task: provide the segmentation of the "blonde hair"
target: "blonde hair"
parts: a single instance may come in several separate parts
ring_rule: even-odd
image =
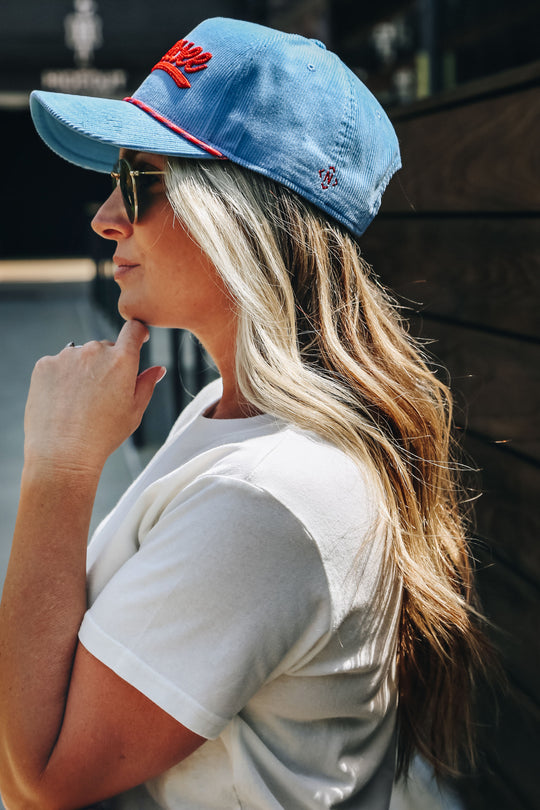
[[[473,758],[473,725],[471,717],[471,692],[476,671],[481,669],[487,648],[475,610],[471,562],[466,544],[458,481],[458,465],[451,461],[451,397],[447,386],[434,375],[419,345],[408,335],[394,301],[375,279],[348,231],[290,190],[266,178],[227,162],[170,160],[166,184],[172,209],[224,278],[238,311],[237,375],[242,396],[257,409],[282,417],[331,441],[371,470],[379,486],[394,562],[403,579],[403,597],[399,643],[398,770],[405,774],[416,750],[432,763],[438,775],[457,772],[460,748]]]

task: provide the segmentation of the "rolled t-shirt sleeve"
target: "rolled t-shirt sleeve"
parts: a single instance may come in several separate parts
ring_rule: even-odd
[[[138,536],[139,547],[106,584],[85,615],[79,634],[81,643],[101,661],[189,729],[208,738],[216,738],[263,684],[292,667],[318,646],[331,627],[331,609],[327,581],[318,548],[300,521],[280,501],[247,481],[225,476],[202,476],[173,498]]]

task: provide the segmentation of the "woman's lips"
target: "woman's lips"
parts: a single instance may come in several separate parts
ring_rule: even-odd
[[[124,276],[128,273],[134,268],[139,266],[138,264],[130,261],[121,257],[113,257],[113,261],[116,266],[114,273],[114,277],[115,281]]]

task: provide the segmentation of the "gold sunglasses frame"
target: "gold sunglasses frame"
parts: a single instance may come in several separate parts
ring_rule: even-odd
[[[136,178],[143,175],[163,175],[167,173],[163,170],[156,170],[150,171],[138,170],[134,170],[125,158],[120,158],[116,164],[115,169],[123,163],[127,166],[128,172],[132,180],[133,194],[133,219],[131,219],[129,205],[129,201],[123,191],[121,184],[121,171],[111,171],[110,175],[116,182],[116,187],[120,187],[124,204],[128,218],[132,224],[138,224],[139,204]]]

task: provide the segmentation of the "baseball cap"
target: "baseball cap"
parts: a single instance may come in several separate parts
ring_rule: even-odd
[[[32,118],[39,134],[54,152],[78,166],[110,173],[120,148],[198,159],[227,159],[286,185],[349,228],[355,234],[361,236],[379,209],[382,194],[394,172],[401,167],[398,140],[388,117],[376,98],[349,68],[321,42],[241,20],[216,18],[205,20],[168,50],[133,95],[123,100],[34,91],[30,102]]]

